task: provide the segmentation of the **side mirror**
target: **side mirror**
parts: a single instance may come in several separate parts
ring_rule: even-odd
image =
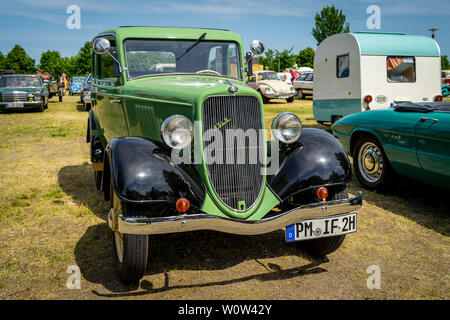
[[[109,52],[111,46],[109,40],[105,38],[99,38],[95,39],[92,45],[92,47],[95,53],[99,55],[102,55],[108,52]]]
[[[119,73],[121,74],[122,72],[127,70],[127,68],[121,66],[120,62],[110,53],[111,46],[109,40],[105,38],[95,38],[92,44],[92,47],[95,53],[99,55],[102,55],[107,54],[112,57],[112,59],[116,62],[118,67],[119,67]]]
[[[251,44],[251,50],[254,55],[258,55],[263,53],[265,49],[264,45],[261,41],[257,40],[253,40]]]

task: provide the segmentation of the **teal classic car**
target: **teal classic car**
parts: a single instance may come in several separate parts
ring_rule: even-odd
[[[139,281],[146,269],[149,254],[148,248],[153,235],[202,230],[209,230],[242,235],[258,235],[285,228],[285,241],[294,243],[305,240],[303,248],[308,248],[313,254],[323,256],[338,249],[347,233],[356,232],[356,210],[362,205],[362,195],[348,197],[346,184],[351,178],[351,165],[341,145],[330,133],[316,129],[302,129],[301,122],[294,113],[284,112],[274,118],[272,124],[273,141],[267,142],[262,97],[246,85],[244,64],[247,60],[247,73],[251,74],[252,53],[243,53],[242,37],[227,30],[160,27],[121,27],[100,33],[92,42],[94,52],[90,90],[91,96],[87,133],[96,185],[111,206],[108,216],[108,223],[113,233],[117,271],[121,280],[126,283]],[[254,40],[251,47],[253,54],[261,54],[264,50],[263,43]]]
[[[450,102],[430,102],[428,103],[406,103],[387,110],[369,111],[348,116],[341,119],[332,126],[333,133],[341,143],[348,154],[352,156],[356,175],[361,184],[372,189],[382,189],[388,187],[394,172],[422,182],[450,189]]]
[[[3,75],[0,80],[0,110],[8,111],[11,110],[37,109],[39,112],[43,112],[48,106],[49,93],[47,87],[40,76],[28,74],[29,75],[12,74],[10,75]]]

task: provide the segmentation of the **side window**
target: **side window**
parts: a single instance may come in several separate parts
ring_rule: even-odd
[[[102,54],[104,55],[99,56],[99,78],[102,79],[108,79],[115,78],[115,75],[113,62],[114,62],[111,56],[107,54]]]
[[[388,82],[393,83],[410,83],[416,81],[415,68],[415,58],[413,57],[387,56],[387,76]]]
[[[309,75],[308,73],[305,79],[305,81],[312,81],[312,74],[310,73]]]
[[[347,54],[345,55],[337,56],[337,78],[344,78],[349,77],[350,72],[349,67],[349,62],[350,62],[349,58],[349,54]]]

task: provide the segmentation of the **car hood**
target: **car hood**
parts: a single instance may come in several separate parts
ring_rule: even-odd
[[[231,94],[228,90],[232,85],[238,89],[236,94],[246,94],[257,95],[256,91],[248,87],[242,81],[227,78],[211,76],[195,75],[176,75],[172,76],[155,76],[132,80],[123,88],[123,95],[135,96],[173,103],[186,104],[193,105],[200,101],[205,97],[211,95],[220,95]]]
[[[290,92],[290,89],[291,85],[289,85],[285,82],[278,80],[261,80],[263,81],[258,81],[259,84],[262,84],[267,86],[270,87],[273,91],[278,92]]]

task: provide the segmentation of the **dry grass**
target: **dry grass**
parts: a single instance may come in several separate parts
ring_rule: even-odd
[[[114,298],[141,299],[400,299],[450,299],[449,272],[450,221],[448,214],[449,200],[433,194],[443,191],[412,182],[398,182],[389,194],[380,194],[363,190],[365,198],[364,207],[359,213],[359,231],[348,236],[341,249],[329,256],[327,261],[316,261],[294,246],[284,244],[283,231],[261,236],[245,237],[206,232],[155,236],[151,238],[150,262],[146,275],[138,288],[124,286],[117,280],[112,265],[111,236],[105,220],[108,207],[94,187],[92,170],[89,165],[88,147],[84,141],[87,115],[76,102],[77,97],[67,97],[63,103],[52,102],[43,114],[30,112],[24,113],[0,114],[0,266],[0,299],[91,299]],[[280,111],[293,111],[301,117],[305,126],[325,127],[317,125],[313,120],[311,101],[296,101],[291,104],[276,102],[265,105],[267,126]],[[81,290],[67,290],[65,284],[69,275],[66,271],[69,265],[79,265],[82,275]],[[368,290],[366,268],[371,265],[378,265],[382,273],[381,290]],[[349,186],[349,191],[354,194],[363,188],[354,180]]]

